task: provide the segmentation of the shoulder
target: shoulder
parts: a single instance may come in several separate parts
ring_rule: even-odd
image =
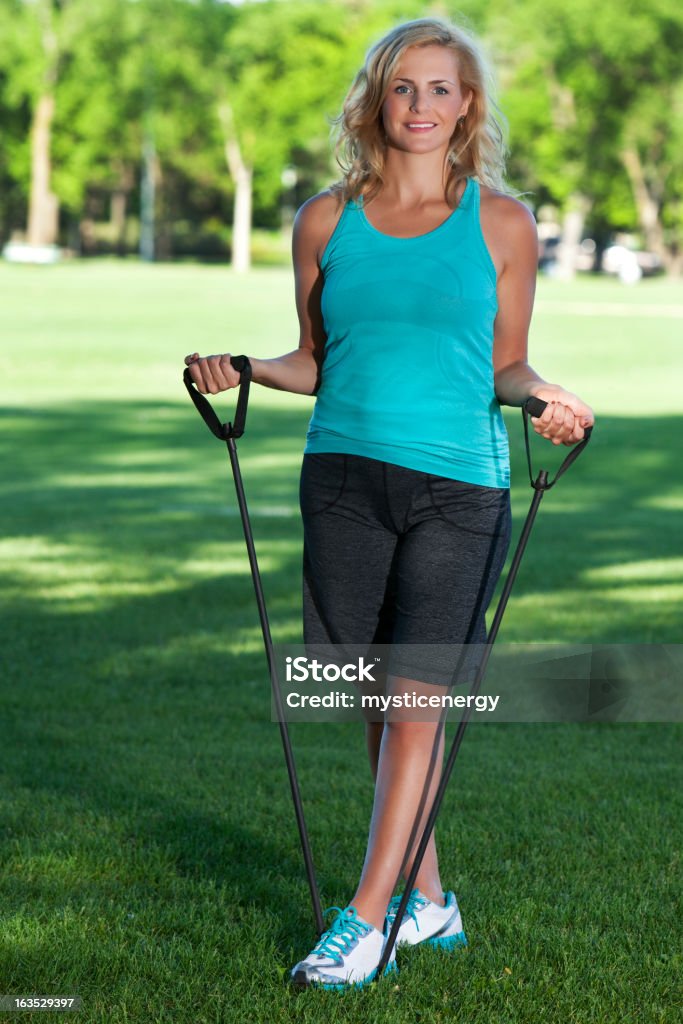
[[[533,213],[524,203],[517,199],[484,185],[480,185],[480,216],[500,233],[504,233],[512,240],[536,239],[537,233],[536,223]]]
[[[314,252],[319,261],[330,238],[341,216],[344,206],[341,193],[333,189],[328,189],[307,200],[299,209],[295,217],[293,242],[295,253]]]
[[[537,261],[538,241],[536,222],[532,212],[522,201],[480,184],[480,220],[483,233],[499,273],[511,262],[518,262],[521,257],[530,263]]]

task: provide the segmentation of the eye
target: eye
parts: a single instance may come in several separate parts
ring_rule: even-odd
[[[403,91],[408,92],[410,91],[408,86],[406,85],[398,85],[400,86],[396,87],[395,92],[401,94],[402,92]]]
[[[445,88],[440,86],[436,86],[434,91],[438,94],[441,95],[447,95],[449,91]]]

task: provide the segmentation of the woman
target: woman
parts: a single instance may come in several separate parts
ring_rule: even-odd
[[[459,29],[435,19],[420,19],[394,28],[372,48],[347,97],[340,120],[343,180],[305,203],[296,217],[293,250],[300,337],[298,349],[276,359],[252,360],[254,381],[270,387],[317,396],[301,468],[301,506],[304,523],[304,631],[306,643],[361,644],[390,641],[399,650],[385,684],[390,691],[442,692],[451,679],[442,666],[410,660],[414,645],[481,644],[486,636],[484,615],[506,556],[510,536],[509,451],[499,404],[519,406],[533,394],[549,404],[533,428],[556,445],[577,443],[593,420],[593,411],[576,396],[544,380],[527,364],[527,339],[536,279],[537,240],[533,215],[504,189],[502,135],[488,91],[483,61],[474,41]],[[295,984],[336,987],[362,983],[375,975],[396,906],[395,884],[407,875],[438,784],[444,741],[442,724],[397,714],[383,722],[367,722],[368,753],[377,785],[365,861],[355,895],[307,957],[291,971]],[[466,942],[455,896],[442,888],[433,833],[397,941],[457,947]],[[240,383],[227,355],[201,358],[196,353],[185,360],[200,391],[213,394]]]

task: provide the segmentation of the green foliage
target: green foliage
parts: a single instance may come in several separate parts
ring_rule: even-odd
[[[593,217],[620,226],[636,227],[636,206],[621,156],[626,140],[634,139],[648,165],[654,189],[663,205],[676,200],[661,186],[667,175],[661,163],[664,152],[672,156],[680,142],[680,125],[670,115],[673,96],[681,86],[680,52],[683,45],[683,8],[674,0],[661,0],[645,6],[633,0],[608,0],[598,5],[589,0],[523,0],[512,8],[500,5],[492,11],[489,29],[498,46],[507,53],[504,104],[513,126],[512,174],[517,182],[540,192],[563,206],[576,191],[590,197],[594,204]]]
[[[28,19],[21,0],[0,0],[0,115],[2,127],[0,138],[0,221],[4,228],[3,235],[8,235],[12,229],[20,226],[14,215],[19,207],[24,218],[30,177],[29,129],[31,104],[34,99],[42,65],[37,65],[36,54],[39,50],[36,23]]]
[[[272,203],[281,191],[281,172],[297,150],[304,149],[317,155],[316,164],[319,173],[329,169],[329,118],[337,113],[356,66],[362,58],[364,41],[362,21],[351,5],[335,2],[322,5],[314,2],[277,3],[248,4],[226,39],[223,80],[226,97],[232,106],[244,157],[255,169],[255,188],[257,200],[267,204]]]
[[[634,228],[638,212],[623,160],[624,147],[634,145],[672,246],[681,239],[683,181],[679,155],[683,144],[680,55],[683,45],[683,10],[677,0],[656,0],[645,6],[633,0],[523,0],[511,7],[504,0],[420,3],[416,0],[268,0],[237,5],[209,0],[0,0],[0,230],[6,235],[25,206],[30,176],[29,134],[32,109],[43,91],[53,89],[56,99],[52,149],[54,190],[71,219],[97,212],[96,202],[120,191],[136,206],[143,138],[153,136],[159,166],[159,211],[162,221],[229,218],[233,186],[225,160],[225,126],[219,115],[221,105],[230,105],[243,158],[253,166],[256,223],[277,225],[284,166],[298,167],[300,200],[337,176],[329,139],[329,119],[335,115],[369,44],[395,22],[431,13],[450,17],[473,28],[487,43],[502,86],[502,105],[511,126],[510,174],[515,185],[541,202],[552,201],[562,208],[578,190],[591,199],[593,225],[604,233],[615,227]]]
[[[213,113],[211,91],[205,72],[207,43],[216,13],[230,18],[229,11],[217,4],[192,5],[183,0],[144,0],[135,4],[106,0],[85,12],[81,31],[76,39],[69,66],[60,83],[56,148],[58,170],[55,180],[62,199],[77,209],[88,187],[114,188],[136,176],[145,133],[153,137],[161,168],[162,182],[178,176],[209,188],[220,187],[226,177]]]

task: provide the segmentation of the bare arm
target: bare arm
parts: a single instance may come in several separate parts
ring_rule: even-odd
[[[547,402],[548,406],[542,416],[531,420],[536,432],[558,444],[574,444],[584,436],[584,428],[594,423],[593,411],[579,398],[559,385],[544,381],[528,363],[528,334],[534,300],[537,268],[537,235],[533,216],[521,203],[500,197],[496,201],[497,223],[496,240],[502,266],[497,285],[498,309],[494,329],[494,347],[493,356],[495,391],[501,404],[521,406],[528,397],[535,396]]]
[[[267,387],[299,394],[314,395],[319,385],[325,335],[320,305],[323,279],[319,261],[327,241],[333,230],[339,213],[337,201],[326,192],[311,199],[301,207],[295,220],[292,247],[295,281],[295,295],[300,331],[298,348],[281,356],[268,359],[250,358],[253,381]],[[214,394],[239,384],[239,374],[230,366],[230,353],[204,357],[195,352],[184,359],[200,392]]]

